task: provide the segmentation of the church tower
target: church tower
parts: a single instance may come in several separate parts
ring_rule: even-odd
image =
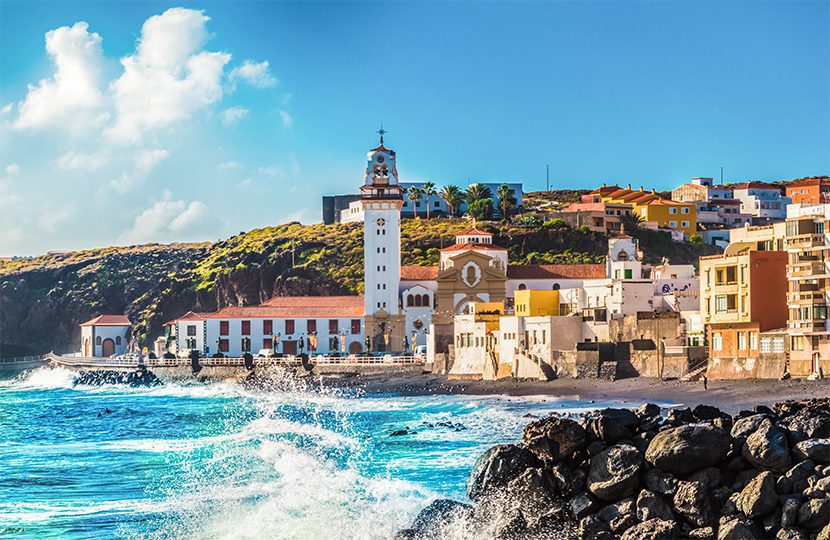
[[[398,302],[399,294],[401,249],[400,238],[401,209],[403,204],[403,193],[398,181],[395,152],[384,146],[383,136],[385,132],[382,128],[378,131],[380,135],[380,145],[367,154],[367,166],[364,184],[361,188],[361,200],[364,212],[364,267],[365,313],[368,328],[369,317],[380,321],[397,316],[400,312]],[[398,344],[389,344],[391,327],[395,322],[389,319],[388,323],[379,324],[381,332],[385,334],[386,348],[380,349],[373,344],[373,350],[400,350]]]

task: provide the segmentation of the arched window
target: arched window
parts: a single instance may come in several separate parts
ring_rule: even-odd
[[[121,336],[117,336],[115,341],[116,345],[121,345]]]
[[[518,286],[518,290],[524,290],[526,289],[526,285],[524,283],[520,283]]]
[[[430,305],[429,296],[428,294],[423,294],[422,297],[423,306],[429,307],[428,306]]]
[[[617,260],[620,261],[627,261],[629,258],[627,253],[625,250],[621,250],[618,254]]]
[[[406,302],[407,307],[412,307],[414,304],[413,295],[407,295]]]
[[[422,306],[422,297],[419,295],[415,295],[414,303],[416,307],[418,307]]]
[[[101,345],[102,341],[102,339],[99,335],[97,338],[96,336],[96,345]]]

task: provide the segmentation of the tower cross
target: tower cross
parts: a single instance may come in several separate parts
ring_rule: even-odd
[[[381,126],[379,130],[377,132],[380,136],[380,145],[383,146],[384,142],[383,137],[386,132],[387,134],[387,132],[383,127],[381,123]]]

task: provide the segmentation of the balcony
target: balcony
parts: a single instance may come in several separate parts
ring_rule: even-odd
[[[820,247],[825,247],[825,234],[809,233],[807,234],[803,234],[786,237],[786,244],[789,249],[804,249]]]
[[[823,276],[828,274],[827,266],[822,262],[805,261],[794,264],[787,265],[787,275],[789,278],[810,277]]]
[[[793,292],[787,292],[787,298],[788,304],[811,304],[825,303],[826,299],[826,294],[822,291],[795,291]]]
[[[830,329],[828,329],[827,322],[823,320],[810,320],[806,321],[802,320],[788,320],[788,330],[793,331],[797,334],[806,333],[804,334],[826,333],[830,332]]]

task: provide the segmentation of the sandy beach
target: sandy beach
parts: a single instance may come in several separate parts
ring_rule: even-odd
[[[580,379],[561,379],[553,381],[523,381],[515,380],[481,381],[458,380],[432,374],[408,374],[392,375],[358,375],[348,379],[328,379],[327,385],[356,387],[368,393],[396,393],[406,395],[451,394],[496,395],[519,397],[539,396],[548,398],[604,401],[611,400],[638,405],[645,402],[661,402],[693,407],[699,404],[713,405],[733,414],[740,410],[792,399],[805,399],[815,397],[830,397],[830,380],[811,381],[791,379],[782,381],[776,380],[729,380],[709,381],[707,390],[701,382],[666,381],[644,378],[635,378],[612,381]]]

